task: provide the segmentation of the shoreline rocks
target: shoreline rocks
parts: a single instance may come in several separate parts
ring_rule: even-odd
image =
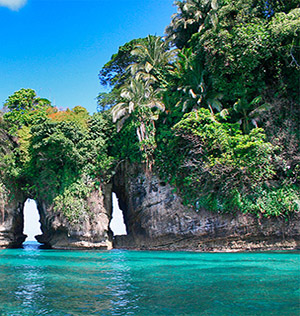
[[[114,247],[121,249],[145,249],[180,250],[207,251],[240,251],[261,250],[299,249],[300,229],[300,214],[295,214],[287,220],[283,218],[270,218],[258,217],[252,214],[220,214],[201,209],[197,212],[183,205],[181,199],[175,192],[173,187],[161,181],[155,174],[146,172],[142,165],[124,163],[119,166],[113,181],[113,189],[119,200],[120,207],[123,211],[128,234],[127,236],[115,236],[114,241]]]
[[[84,210],[75,221],[70,221],[64,214],[62,210],[54,208],[53,201],[47,202],[41,198],[36,199],[43,234],[35,237],[38,241],[49,247],[56,249],[92,249],[109,250],[113,248],[120,249],[155,250],[179,250],[212,252],[221,251],[257,251],[300,250],[300,214],[296,213],[288,218],[272,218],[258,217],[252,214],[220,214],[201,209],[197,212],[184,206],[181,199],[172,186],[162,181],[155,174],[148,171],[141,165],[124,162],[119,165],[111,184],[107,184],[91,191],[88,196],[78,201],[86,206]],[[2,218],[0,218],[0,247],[20,247],[27,237],[23,233],[24,220],[23,215],[24,204],[27,198],[26,193],[15,191],[13,200],[0,202],[5,206]],[[114,237],[109,227],[112,214],[112,192],[116,193],[119,201],[119,205],[123,212],[128,235]]]
[[[203,239],[195,237],[185,237],[177,238],[173,236],[172,238],[160,238],[149,240],[140,240],[138,241],[127,238],[129,236],[114,236],[114,249],[139,250],[162,251],[181,251],[204,252],[256,252],[279,251],[300,251],[300,239],[288,238],[290,239],[274,238],[264,238],[263,236],[259,236],[250,238],[241,238],[235,237],[208,239],[210,238]]]

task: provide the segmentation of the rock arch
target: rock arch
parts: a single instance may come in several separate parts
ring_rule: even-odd
[[[248,214],[219,214],[202,209],[197,212],[183,205],[181,198],[175,192],[174,187],[164,182],[157,175],[149,172],[143,165],[124,162],[119,165],[113,180],[113,185],[112,189],[116,194],[119,200],[120,207],[123,211],[127,227],[127,236],[117,236],[114,240],[114,246],[118,248],[151,249],[166,249],[177,250],[184,249],[209,251],[213,250],[226,251],[230,249],[235,251],[240,250],[294,249],[300,246],[300,214],[295,214],[288,222],[281,218],[258,218],[254,215]]]
[[[78,218],[75,222],[68,220],[61,210],[54,209],[53,202],[48,202],[42,199],[35,197],[40,218],[42,235],[37,236],[37,240],[47,246],[58,249],[76,249],[87,248],[108,249],[112,249],[112,234],[109,228],[109,224],[111,217],[112,206],[111,195],[111,185],[105,185],[89,194],[86,198],[87,202],[90,207],[90,215],[84,214]],[[23,232],[24,226],[24,207],[26,199],[34,197],[21,193],[16,190],[14,196],[11,200],[2,201],[4,205],[4,215],[0,220],[0,247],[20,247],[27,237]]]
[[[47,201],[40,197],[33,197],[15,188],[12,199],[0,199],[3,214],[0,218],[0,247],[16,247],[21,245],[26,237],[23,232],[23,216],[24,204],[27,198],[34,198],[40,215],[41,227],[43,234],[37,237],[38,241],[48,246],[59,249],[82,249],[86,248],[109,249],[113,247],[120,248],[160,249],[223,250],[245,250],[294,249],[299,247],[300,233],[300,214],[296,214],[287,223],[284,219],[276,218],[271,219],[255,217],[250,214],[216,214],[202,209],[198,213],[189,209],[183,205],[180,198],[169,184],[164,183],[155,175],[145,171],[144,166],[137,164],[130,164],[123,162],[117,169],[111,184],[101,184],[84,198],[89,211],[79,216],[75,222],[70,221],[61,209],[55,209],[53,201]],[[116,192],[120,207],[123,211],[124,219],[127,229],[127,235],[114,238],[109,226],[112,213],[112,192]]]

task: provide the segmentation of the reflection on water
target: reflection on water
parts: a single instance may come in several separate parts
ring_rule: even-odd
[[[27,251],[32,251],[34,250],[35,252],[32,254],[36,255],[39,253],[35,251],[35,250],[42,249],[43,247],[43,245],[35,241],[26,241],[22,244],[22,248]]]
[[[21,282],[18,286],[14,294],[16,300],[20,301],[22,307],[30,309],[34,309],[36,307],[34,302],[43,301],[44,299],[43,291],[44,293],[45,287],[43,277],[42,269],[29,265],[25,267],[20,271],[19,279],[20,277]]]
[[[140,315],[272,315],[298,315],[300,306],[299,296],[299,287],[300,261],[298,253],[223,254],[183,253],[124,251],[72,251],[40,250],[37,243],[24,245],[24,249],[14,249],[0,250],[0,315],[22,316],[27,315]]]
[[[131,270],[124,252],[118,252],[114,254],[114,259],[111,265],[110,279],[111,281],[107,287],[112,297],[111,299],[112,309],[115,313],[125,313],[129,315],[138,305],[139,296],[138,293],[135,293],[134,287],[132,284],[132,279]]]

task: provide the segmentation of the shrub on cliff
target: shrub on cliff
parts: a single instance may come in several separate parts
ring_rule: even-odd
[[[211,210],[221,212],[232,212],[236,211],[251,212],[267,216],[278,215],[286,216],[288,212],[297,211],[297,188],[290,185],[283,186],[276,181],[276,171],[275,164],[276,158],[274,145],[265,141],[266,137],[262,129],[257,128],[252,130],[249,134],[242,134],[238,124],[227,123],[218,115],[213,115],[209,110],[201,109],[185,115],[182,120],[173,127],[174,136],[172,142],[164,149],[169,152],[167,159],[160,161],[160,169],[169,172],[169,181],[178,188],[185,203],[198,210],[202,207]],[[174,168],[174,160],[178,166]]]
[[[110,139],[114,133],[114,128],[107,113],[97,114],[90,116],[85,108],[78,106],[71,110],[59,111],[43,99],[37,97],[33,89],[21,89],[7,99],[5,113],[0,122],[0,133],[1,137],[0,146],[0,180],[1,188],[8,187],[10,197],[12,199],[15,187],[24,191],[27,196],[53,204],[54,208],[63,212],[71,222],[77,221],[80,215],[89,209],[86,204],[87,197],[92,190],[98,189],[101,184],[110,180],[114,160],[109,153],[111,144]]]
[[[41,199],[49,202],[54,201],[54,208],[63,212],[71,222],[77,221],[81,215],[88,211],[87,198],[92,191],[100,187],[102,183],[109,181],[112,173],[113,158],[109,156],[108,149],[109,144],[108,139],[111,132],[107,119],[105,119],[103,114],[98,114],[92,117],[87,117],[85,124],[81,122],[61,120],[55,121],[48,119],[36,125],[33,125],[31,129],[32,137],[29,150],[30,154],[30,159],[25,170],[28,181],[31,185],[30,192]]]

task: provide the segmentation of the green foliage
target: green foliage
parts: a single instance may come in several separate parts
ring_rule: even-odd
[[[245,213],[249,212],[264,216],[265,217],[277,216],[288,217],[292,213],[300,211],[300,191],[298,186],[281,186],[272,188],[264,187],[258,188],[250,194],[247,195],[240,198],[240,209]]]
[[[14,95],[9,96],[5,104],[5,106],[7,106],[9,110],[14,111],[31,111],[43,106],[50,106],[50,101],[44,98],[37,98],[35,91],[31,89],[22,89],[12,94]]]
[[[223,94],[213,91],[211,79],[200,58],[197,54],[193,53],[191,48],[185,49],[179,52],[173,68],[170,72],[170,77],[172,84],[171,90],[175,92],[173,95],[173,99],[177,101],[174,107],[180,107],[183,112],[188,112],[194,109],[202,107],[208,108],[212,111],[221,111],[223,107],[221,101]]]
[[[54,210],[59,212],[62,211],[70,223],[77,224],[86,216],[91,216],[91,211],[88,205],[87,198],[89,195],[95,188],[94,186],[95,184],[88,179],[85,181],[81,178],[72,183],[67,187],[58,195],[53,199],[54,205]]]
[[[262,129],[254,129],[248,134],[242,134],[238,124],[233,124],[221,122],[219,117],[212,114],[209,110],[202,109],[185,115],[181,121],[175,125],[173,129],[175,134],[170,144],[166,144],[165,150],[170,153],[171,149],[173,154],[169,154],[168,161],[163,160],[162,175],[166,175],[165,170],[169,173],[169,181],[179,189],[185,203],[197,210],[204,208],[219,212],[234,212],[239,210],[256,213],[263,213],[267,216],[283,216],[295,210],[294,203],[296,192],[289,188],[285,188],[287,199],[269,203],[272,199],[286,194],[274,188],[264,189],[276,175],[273,161],[275,160],[274,148],[271,144],[265,141],[265,136]],[[259,208],[249,204],[250,200],[260,199]],[[271,207],[276,204],[276,209]]]
[[[273,106],[263,113],[260,118],[264,125],[266,134],[269,140],[276,148],[276,159],[274,163],[276,171],[276,177],[282,182],[286,184],[300,184],[300,157],[299,153],[300,143],[300,109],[299,104],[291,102],[284,98],[277,98],[276,100],[272,100]]]
[[[116,133],[112,139],[112,156],[116,158],[117,161],[127,160],[133,162],[141,163],[143,159],[142,158],[142,154],[140,148],[139,142],[136,131],[137,127],[137,122],[131,116],[124,124],[122,129],[117,133]]]
[[[88,112],[84,107],[80,106],[76,106],[71,111],[68,107],[65,111],[60,111],[56,108],[51,108],[47,109],[47,117],[54,121],[61,122],[63,121],[68,122],[74,122],[78,124],[83,128],[87,128],[87,122],[89,118],[89,116]]]
[[[98,94],[97,99],[97,111],[99,112],[103,112],[110,109],[113,106],[118,103],[118,102],[120,95],[120,89],[115,88],[110,92],[103,92]]]
[[[87,197],[103,183],[111,181],[116,164],[123,160],[128,160],[134,163],[146,163],[150,170],[154,166],[164,180],[169,181],[187,204],[198,211],[202,208],[217,212],[249,212],[262,216],[280,216],[287,217],[293,212],[299,211],[299,193],[300,171],[299,146],[300,142],[299,125],[299,50],[300,14],[299,1],[257,0],[183,0],[174,2],[179,8],[167,29],[167,40],[150,35],[146,38],[133,40],[120,47],[118,51],[100,71],[99,78],[102,85],[109,86],[113,90],[98,94],[98,113],[92,116],[81,106],[61,111],[52,107],[48,100],[37,97],[32,89],[21,89],[8,98],[5,104],[5,114],[0,116],[0,195],[17,186],[21,188],[31,197],[53,202],[55,210],[62,211],[70,222],[77,223],[88,213]],[[169,49],[173,44],[179,49]]]
[[[22,156],[22,151],[17,141],[17,138],[12,136],[9,132],[10,128],[10,124],[4,119],[0,112],[0,180],[6,193],[6,197],[9,199],[13,198],[14,192],[16,188],[20,188],[22,184],[22,175],[23,165],[22,161],[24,160]]]
[[[9,132],[14,135],[16,134],[19,129],[25,126],[29,127],[31,125],[37,122],[42,118],[46,117],[46,111],[51,105],[50,101],[46,99],[37,97],[35,91],[31,89],[21,89],[9,97],[6,101],[5,106],[8,110],[4,115],[4,119],[9,125]]]
[[[172,184],[187,204],[198,210],[202,207],[219,212],[247,211],[268,216],[285,216],[296,209],[292,206],[299,179],[299,163],[297,146],[299,139],[297,115],[294,110],[297,106],[299,69],[299,4],[297,0],[287,2],[274,0],[183,0],[174,2],[179,8],[166,30],[167,42],[156,36],[150,36],[126,50],[126,54],[130,53],[137,59],[127,64],[134,78],[130,80],[124,68],[111,73],[117,80],[112,92],[100,95],[102,108],[112,105],[111,112],[118,132],[114,137],[113,155],[119,160],[128,159],[133,162],[149,162],[149,157],[161,176]],[[291,111],[280,117],[276,99],[280,97],[288,101]],[[163,111],[153,111],[156,102]],[[167,43],[176,46],[177,50],[169,50]],[[260,198],[260,207],[254,207],[255,200]],[[118,78],[122,78],[124,86],[118,86]],[[279,198],[283,193],[287,195],[287,200]],[[282,199],[276,204],[273,199]]]
[[[276,85],[279,92],[289,92],[295,98],[298,87],[297,80],[299,69],[299,33],[300,29],[299,8],[286,13],[277,12],[272,7],[272,15],[268,15],[265,1],[261,2],[261,7],[252,1],[239,1],[231,1],[226,5],[222,6],[218,13],[219,21],[217,29],[211,29],[204,33],[197,33],[194,38],[194,46],[198,42],[197,52],[204,52],[205,64],[213,79],[213,85],[214,89],[224,94],[224,101],[232,105],[232,101],[243,97],[249,102],[261,94],[271,85]],[[272,3],[274,8],[279,8]]]
[[[84,128],[80,122],[72,121],[55,121],[48,119],[42,123],[31,127],[32,137],[30,148],[30,160],[27,166],[26,175],[31,186],[30,190],[32,195],[49,202],[53,201],[55,210],[64,212],[63,213],[71,223],[76,223],[90,211],[87,202],[88,195],[103,183],[109,181],[112,174],[114,160],[108,153],[109,140],[112,135],[112,128],[108,122],[108,118],[103,114],[99,113],[89,118]]]
[[[166,79],[167,73],[168,75],[168,70],[172,69],[172,63],[176,54],[177,50],[169,50],[168,43],[158,36],[148,35],[141,43],[137,44],[131,52],[132,55],[137,56],[138,61],[129,66],[131,73],[134,77],[137,80],[141,79],[146,82],[150,82],[156,88],[165,88],[170,84]]]
[[[99,78],[101,85],[106,86],[108,85],[112,87],[119,88],[124,84],[128,77],[127,68],[132,64],[138,62],[138,57],[131,54],[132,50],[136,47],[137,44],[142,43],[145,39],[135,39],[119,47],[118,52],[111,57],[110,61],[105,64],[102,68],[99,73]]]
[[[218,20],[216,12],[219,6],[220,1],[216,0],[183,0],[179,1],[175,1],[175,5],[177,5],[178,9],[177,14],[172,15],[172,20],[169,26],[166,27],[167,39],[174,45],[178,48],[181,49],[185,47],[189,47],[190,41],[193,35],[194,34],[200,31],[204,31],[210,26],[214,27]]]
[[[119,133],[128,118],[131,117],[136,127],[136,132],[142,157],[147,166],[151,169],[153,162],[153,155],[156,147],[155,136],[156,129],[154,122],[158,119],[160,111],[164,111],[165,107],[161,99],[161,90],[167,86],[166,77],[167,69],[171,66],[171,62],[175,52],[170,52],[166,43],[159,37],[150,35],[141,42],[138,43],[130,53],[137,57],[138,62],[131,64],[130,68],[133,78],[127,80],[123,86],[120,93],[120,102],[113,107],[111,111],[114,123],[117,123],[117,130]]]
[[[108,137],[108,128],[106,131],[105,120],[102,115],[98,114],[91,118],[88,124],[88,128],[84,128],[78,123],[65,121],[55,122],[48,119],[41,124],[32,127],[32,139],[30,147],[31,160],[30,163],[30,170],[33,173],[29,175],[32,179],[34,173],[38,172],[45,179],[55,177],[56,184],[52,183],[50,190],[73,182],[83,174],[86,174],[106,182],[106,177],[109,177],[109,171],[112,159],[108,156],[108,147],[107,143]],[[39,186],[44,187],[46,183],[41,183],[39,177],[36,177],[34,182]],[[49,172],[48,176],[42,173]],[[102,168],[106,165],[106,169]]]
[[[55,210],[62,212],[71,223],[77,223],[88,211],[87,200],[90,192],[94,190],[101,190],[102,183],[109,182],[113,173],[114,159],[109,153],[111,149],[111,139],[114,134],[114,127],[111,123],[111,119],[107,113],[96,114],[91,117],[85,108],[78,106],[71,110],[61,111],[49,106],[44,107],[36,98],[35,91],[22,89],[9,98],[10,109],[0,121],[1,144],[0,149],[0,179],[1,187],[11,190],[10,198],[13,198],[13,189],[17,186],[25,192],[29,197],[52,204]],[[17,129],[11,130],[12,122],[18,123]]]

